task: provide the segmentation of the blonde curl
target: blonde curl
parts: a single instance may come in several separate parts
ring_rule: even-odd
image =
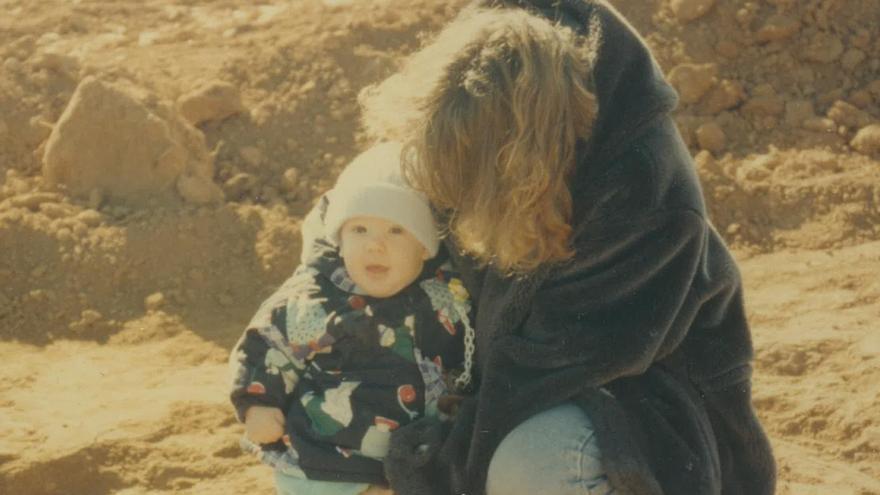
[[[476,9],[465,11],[432,41],[409,59],[401,72],[361,94],[366,127],[376,138],[401,140],[409,144],[403,160],[407,177],[414,186],[424,192],[436,207],[449,213],[446,227],[461,248],[485,264],[491,264],[506,273],[526,273],[546,264],[567,260],[574,254],[570,245],[572,205],[568,182],[575,165],[578,139],[588,139],[597,110],[595,98],[588,89],[593,51],[580,43],[571,30],[519,9]]]

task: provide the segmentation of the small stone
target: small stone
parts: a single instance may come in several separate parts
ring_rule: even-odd
[[[715,4],[715,0],[672,0],[670,4],[671,7],[678,19],[684,22],[689,22],[701,17],[708,13]]]
[[[716,122],[707,122],[696,129],[695,133],[698,143],[702,149],[717,153],[723,151],[726,145],[726,137],[722,128]]]
[[[850,146],[857,151],[864,154],[869,155],[880,153],[880,124],[873,124],[862,128],[857,132],[854,138],[850,141]]]
[[[86,325],[91,325],[101,320],[103,316],[100,312],[90,309],[86,309],[81,312],[81,317],[80,321]]]
[[[680,64],[671,70],[668,77],[670,82],[676,89],[679,93],[681,101],[686,104],[698,102],[708,90],[715,84],[718,71],[717,65],[713,64]]]
[[[245,173],[239,173],[227,180],[223,185],[223,189],[229,199],[233,200],[237,200],[241,198],[246,194],[251,191],[256,184],[256,179],[253,175]]]
[[[870,115],[851,104],[841,100],[836,100],[826,114],[826,116],[837,124],[851,128],[861,128],[871,123],[872,119]]]
[[[733,236],[737,235],[741,230],[741,225],[737,223],[732,223],[727,227],[726,232],[728,235]]]
[[[178,109],[185,119],[194,125],[213,120],[220,120],[244,111],[245,109],[242,103],[240,93],[236,86],[222,81],[211,81],[200,86],[191,92],[183,95],[177,101]]]
[[[804,120],[801,125],[804,129],[815,132],[835,132],[836,128],[835,122],[830,119],[821,117],[814,117]]]
[[[738,45],[734,42],[730,40],[721,40],[716,46],[716,51],[725,58],[732,59],[737,57],[739,53],[739,49]]]
[[[88,227],[97,227],[102,222],[103,216],[97,211],[93,209],[88,209],[79,213],[75,218],[77,220]]]
[[[262,164],[264,159],[262,151],[258,148],[252,146],[248,146],[240,149],[239,154],[246,164],[252,168],[258,168]]]
[[[299,185],[299,169],[294,168],[286,169],[281,177],[281,190],[287,193],[294,192]]]
[[[785,110],[785,101],[780,97],[776,95],[770,96],[760,96],[749,99],[743,107],[743,112],[750,114],[761,116],[776,116],[782,114]]]
[[[57,193],[43,192],[35,192],[20,195],[12,198],[11,201],[12,206],[28,208],[28,209],[35,210],[45,203],[60,201],[60,197]]]
[[[165,299],[164,295],[160,292],[156,292],[146,297],[144,301],[145,309],[148,311],[155,311],[161,308],[165,303]]]
[[[741,104],[746,98],[746,93],[742,85],[738,82],[724,79],[719,82],[705,97],[702,102],[703,110],[710,115],[716,115],[721,112],[734,108]]]
[[[792,100],[785,103],[785,122],[790,126],[796,127],[801,125],[801,123],[808,119],[815,117],[812,100]]]
[[[841,64],[846,71],[851,71],[855,69],[864,62],[867,56],[864,52],[858,49],[849,49],[843,56],[841,60]]]
[[[212,181],[203,177],[194,175],[181,175],[177,181],[177,192],[186,202],[198,205],[202,205],[220,202],[224,199],[223,191]]]
[[[764,43],[783,40],[791,37],[797,33],[800,29],[800,21],[783,15],[776,14],[769,17],[765,23],[755,34],[755,38],[759,43]]]
[[[844,50],[843,44],[839,38],[831,34],[823,32],[819,32],[811,39],[809,45],[800,53],[803,59],[809,61],[821,63],[829,63],[837,60],[843,54]]]
[[[848,101],[860,109],[864,110],[864,109],[873,104],[873,99],[869,91],[865,90],[858,90],[849,95]]]

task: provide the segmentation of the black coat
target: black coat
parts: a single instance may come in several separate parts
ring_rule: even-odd
[[[504,277],[491,270],[479,270],[467,257],[455,260],[477,304],[476,322],[479,392],[464,402],[451,428],[427,421],[416,422],[395,432],[384,470],[397,494],[483,494],[488,463],[501,440],[524,419],[568,400],[582,407],[594,424],[608,478],[620,494],[763,495],[774,493],[775,465],[770,446],[751,405],[752,344],[743,304],[741,280],[735,262],[709,221],[691,157],[669,114],[677,100],[642,40],[611,6],[602,1],[486,0],[513,9],[523,3],[541,14],[571,25],[597,46],[592,85],[600,107],[591,141],[583,144],[571,186],[574,202],[574,258],[570,263],[517,278]]]

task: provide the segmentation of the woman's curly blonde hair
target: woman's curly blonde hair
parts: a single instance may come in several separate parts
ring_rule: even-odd
[[[415,188],[424,191],[436,208],[448,212],[446,227],[461,248],[485,264],[491,264],[504,273],[525,273],[547,263],[562,262],[574,254],[570,245],[572,200],[567,184],[576,162],[576,141],[588,138],[597,109],[595,98],[588,89],[593,49],[580,43],[571,30],[519,9],[501,10],[476,9],[463,12],[429,44],[412,56],[400,73],[361,94],[366,126],[376,137],[397,139],[408,143],[403,160],[406,175]]]

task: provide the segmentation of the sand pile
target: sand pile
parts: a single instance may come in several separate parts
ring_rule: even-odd
[[[339,171],[366,143],[356,99],[361,89],[393,73],[403,57],[453,15],[465,2],[269,0],[243,6],[225,2],[179,4],[165,0],[131,3],[5,0],[0,28],[0,345],[0,408],[0,494],[272,493],[268,472],[237,450],[239,430],[225,401],[224,357],[256,307],[297,265],[300,219]],[[619,0],[612,2],[641,30],[682,99],[675,118],[695,156],[713,221],[742,262],[756,346],[756,404],[780,456],[780,494],[880,494],[880,351],[876,328],[880,310],[880,137],[880,12],[874,0],[819,0],[803,1]]]

